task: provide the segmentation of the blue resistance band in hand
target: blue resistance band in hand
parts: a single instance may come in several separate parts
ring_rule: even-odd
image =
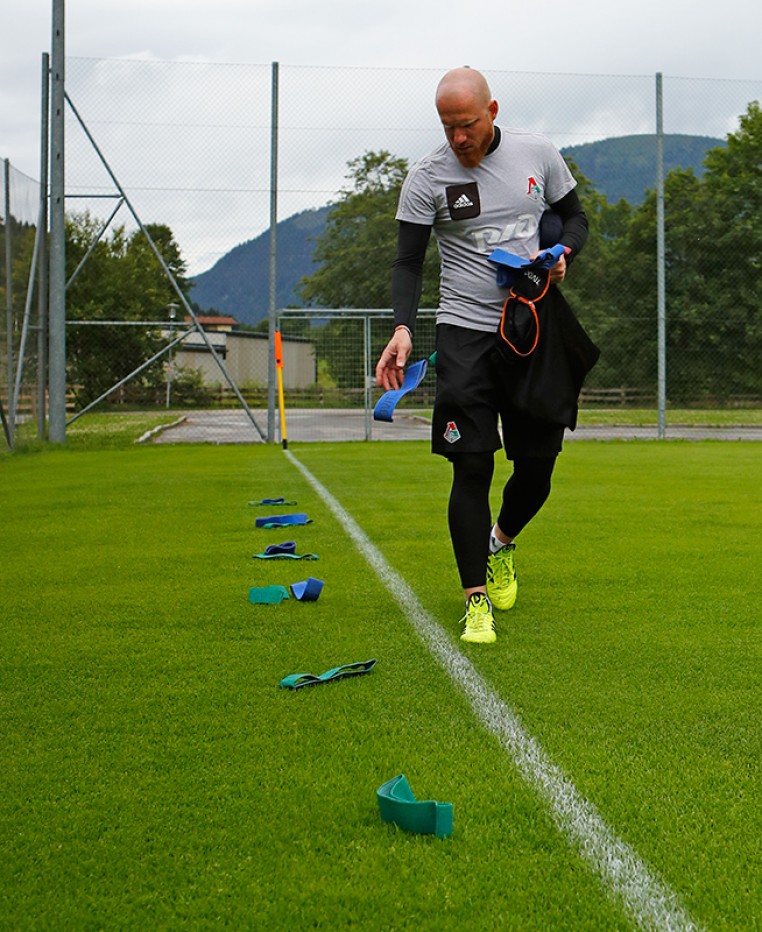
[[[533,259],[527,259],[498,248],[493,251],[487,260],[498,266],[496,271],[498,287],[509,287],[513,281],[513,271],[524,271],[528,270],[545,271],[551,269],[566,252],[566,248],[561,243],[550,248],[543,250]]]
[[[400,399],[406,394],[416,389],[423,379],[427,370],[428,360],[424,359],[409,366],[405,374],[402,386],[398,389],[385,392],[376,403],[373,414],[373,418],[378,421],[393,422],[393,412]]]
[[[293,689],[330,682],[336,680],[364,674],[370,672],[376,664],[376,658],[363,662],[350,663],[333,668],[319,675],[298,673],[286,676],[279,682],[279,687]]]

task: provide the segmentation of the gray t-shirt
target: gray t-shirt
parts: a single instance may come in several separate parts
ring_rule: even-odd
[[[539,220],[544,210],[570,192],[577,184],[558,150],[544,135],[502,127],[499,145],[475,168],[463,168],[446,142],[412,166],[403,185],[396,216],[397,220],[433,226],[441,257],[440,304],[436,321],[478,330],[494,331],[498,326],[506,291],[497,287],[495,266],[486,259],[496,247],[528,258],[539,249]]]

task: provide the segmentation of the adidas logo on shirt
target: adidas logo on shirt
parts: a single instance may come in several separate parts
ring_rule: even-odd
[[[461,221],[478,217],[481,212],[480,195],[478,185],[475,181],[462,184],[452,185],[445,188],[446,200],[450,218],[455,221]]]

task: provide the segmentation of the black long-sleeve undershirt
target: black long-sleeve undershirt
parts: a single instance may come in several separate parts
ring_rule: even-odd
[[[392,269],[391,280],[392,301],[394,312],[394,326],[404,325],[413,330],[422,290],[424,260],[432,229],[430,225],[399,221],[398,228],[397,255]],[[550,206],[560,219],[563,230],[558,241],[571,250],[567,257],[568,264],[584,247],[588,234],[588,221],[575,189]],[[544,247],[556,243],[540,243]]]

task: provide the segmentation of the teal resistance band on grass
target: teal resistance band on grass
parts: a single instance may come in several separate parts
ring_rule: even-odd
[[[376,658],[363,662],[350,663],[333,668],[319,675],[298,673],[289,675],[283,678],[278,685],[282,688],[295,689],[307,686],[316,685],[363,674],[370,672],[376,664]]]
[[[288,591],[284,586],[274,585],[263,587],[252,587],[249,591],[248,601],[255,604],[279,604],[285,599],[290,599]]]
[[[292,541],[288,541],[278,544],[268,545],[263,552],[254,554],[252,558],[259,559],[284,559],[307,560],[319,560],[318,554],[309,553],[301,554],[296,554],[296,543]]]
[[[313,522],[309,519],[305,513],[296,513],[294,514],[276,515],[255,519],[255,526],[263,528],[274,528],[292,525],[305,525]]]
[[[402,386],[398,389],[385,392],[379,399],[374,408],[373,418],[378,421],[393,422],[393,413],[396,406],[403,396],[417,388],[425,376],[429,362],[435,362],[435,353],[428,359],[420,360],[410,365],[405,374]]]
[[[400,774],[383,784],[377,791],[377,798],[379,810],[382,821],[395,824],[408,831],[423,834],[433,834],[440,838],[451,835],[453,830],[453,807],[451,803],[441,803],[433,801],[417,801],[404,774]]]

